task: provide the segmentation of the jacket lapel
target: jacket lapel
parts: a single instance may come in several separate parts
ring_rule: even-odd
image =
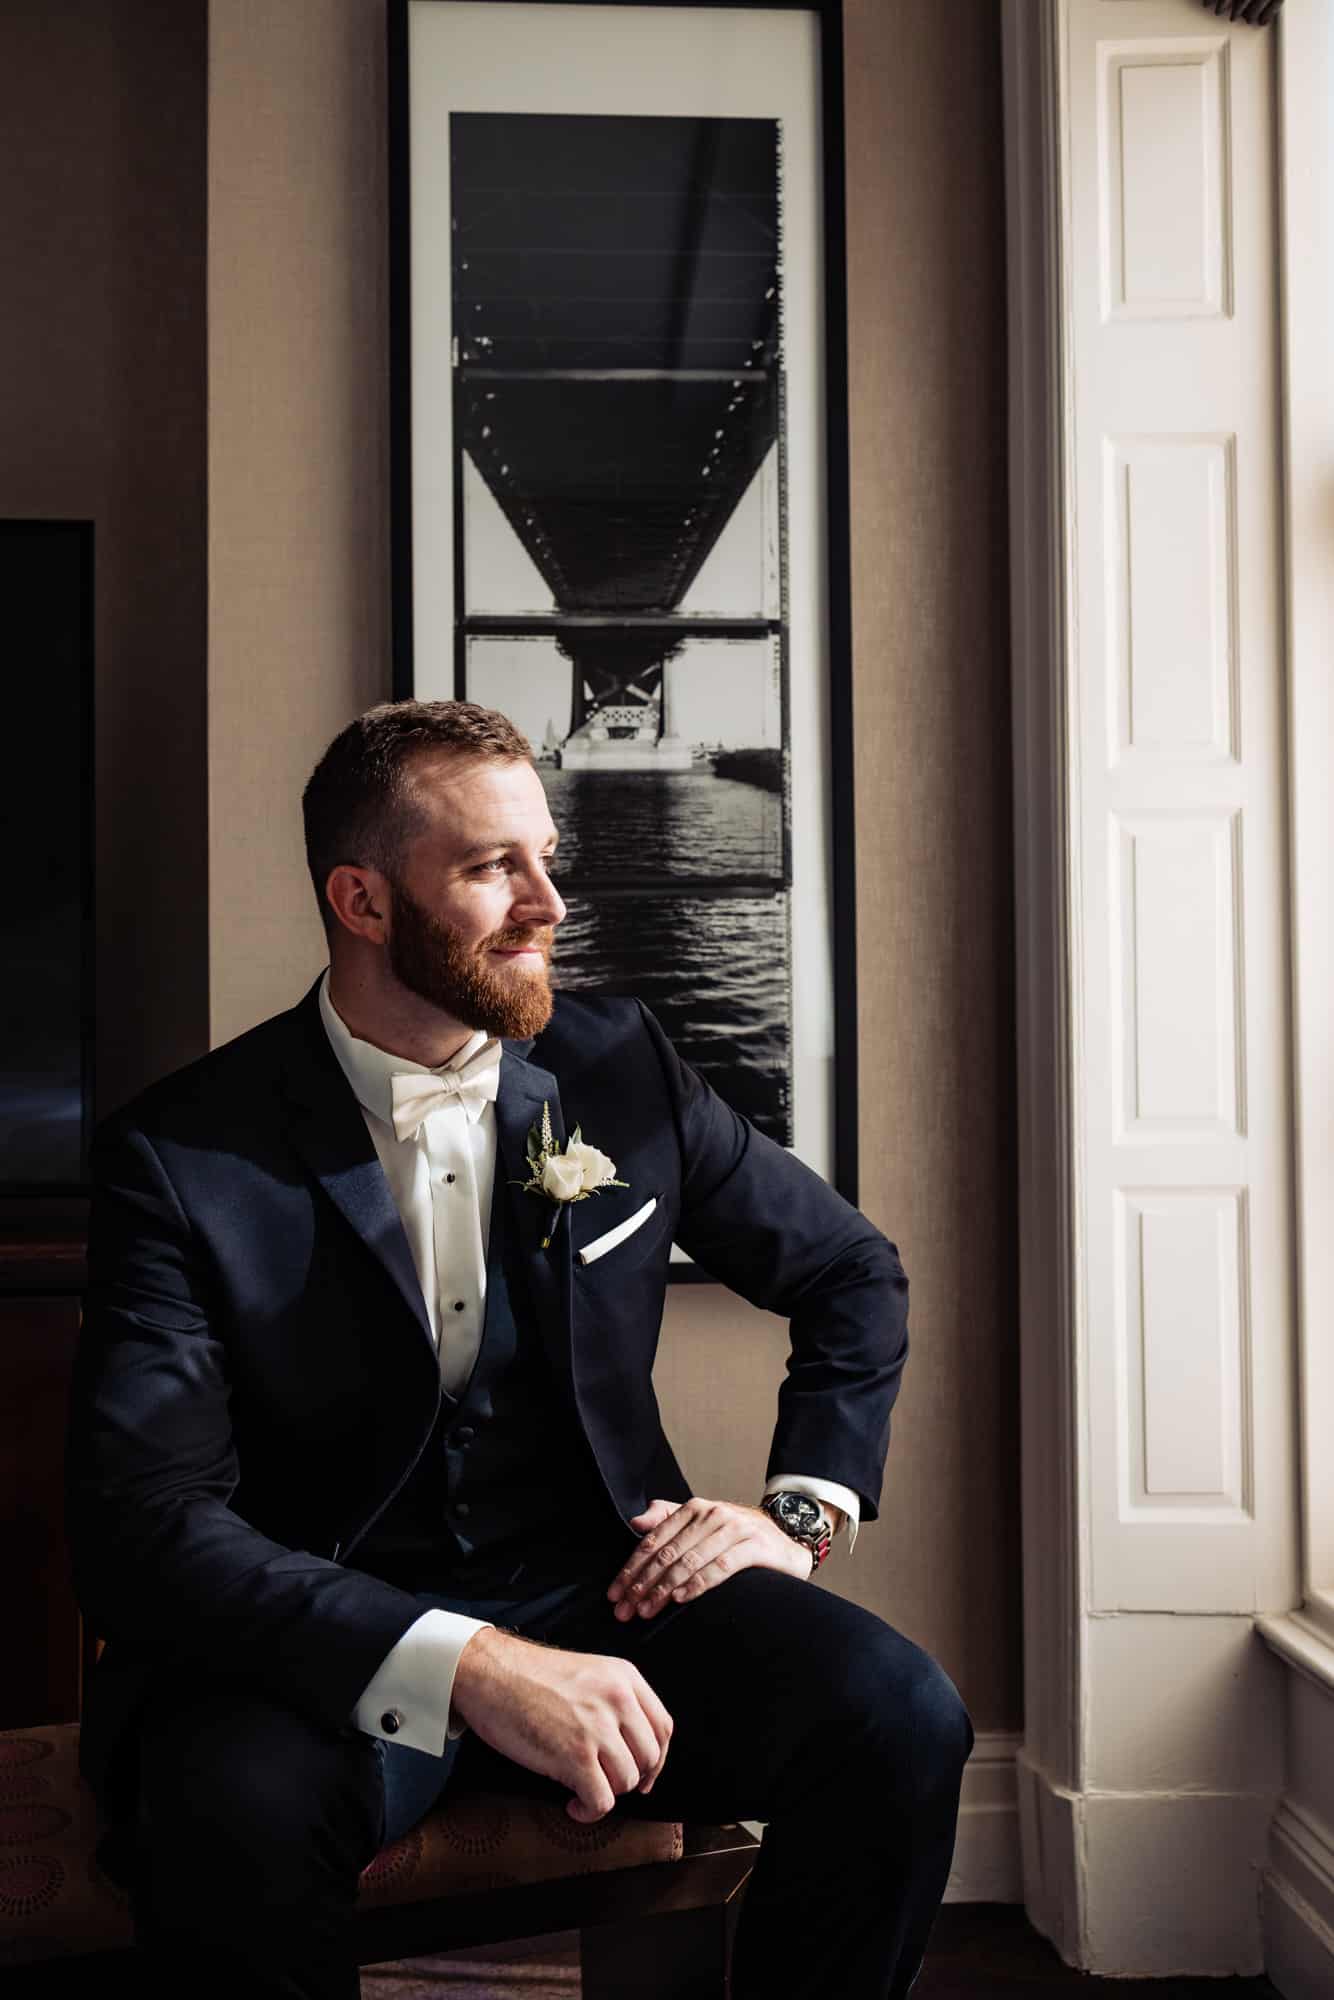
[[[405,1231],[359,1106],[328,1041],[319,1012],[317,983],[292,1012],[293,1044],[284,1080],[292,1141],[326,1194],[386,1271],[434,1353],[429,1320]],[[511,1221],[537,1319],[554,1364],[567,1379],[571,1374],[571,1280],[570,1217],[564,1214],[548,1248],[540,1247],[553,1219],[551,1203],[521,1189],[528,1176],[527,1133],[548,1105],[557,1144],[566,1139],[556,1076],[526,1059],[532,1042],[504,1042],[497,1101],[497,1175],[506,1181]]]
[[[534,1123],[540,1127],[544,1103],[549,1109],[554,1139],[563,1145],[565,1134],[557,1080],[552,1073],[527,1060],[528,1042],[505,1042],[496,1108],[498,1146],[496,1172],[506,1180],[511,1219],[534,1310],[553,1361],[565,1378],[571,1375],[571,1263],[569,1215],[563,1215],[552,1235],[553,1203],[522,1188],[532,1172],[527,1157],[527,1135]],[[545,1250],[541,1241],[550,1233],[552,1239]]]
[[[293,1049],[284,1078],[292,1141],[322,1188],[391,1279],[434,1353],[430,1324],[407,1237],[360,1108],[326,1036],[318,1009],[318,983],[293,1012]]]

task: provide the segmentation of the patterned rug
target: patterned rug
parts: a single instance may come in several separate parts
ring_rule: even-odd
[[[362,1968],[361,2000],[576,2000],[580,1990],[578,1936],[572,1932],[538,1938],[505,1947],[502,1960],[493,1949],[407,1960]]]

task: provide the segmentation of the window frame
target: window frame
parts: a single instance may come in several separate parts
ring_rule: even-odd
[[[1327,790],[1334,712],[1330,691],[1334,598],[1330,498],[1334,485],[1334,184],[1334,13],[1316,0],[1294,0],[1277,19],[1282,262],[1281,315],[1289,759],[1290,931],[1296,1237],[1297,1367],[1304,1621],[1334,1648],[1334,1458],[1328,1442],[1334,1423],[1334,1052],[1328,1028],[1333,1015],[1334,815]]]

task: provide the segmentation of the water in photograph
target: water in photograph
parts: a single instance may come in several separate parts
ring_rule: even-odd
[[[698,1069],[723,1098],[779,1144],[791,1144],[789,931],[786,895],[697,897],[655,894],[570,898],[568,915],[557,934],[552,968],[559,988],[635,995],[651,1009],[684,1059]]]
[[[706,767],[682,773],[566,772],[544,764],[540,772],[560,836],[558,874],[582,885],[629,879],[649,882],[657,878],[705,878],[783,883],[782,796],[755,784],[716,776]]]

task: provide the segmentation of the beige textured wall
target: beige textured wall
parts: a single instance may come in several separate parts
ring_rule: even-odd
[[[387,270],[383,0],[214,0],[210,8],[208,185],[210,1026],[214,1045],[296,999],[325,962],[322,935],[303,859],[299,795],[319,753],[350,717],[388,695]]]
[[[1003,233],[997,28],[990,0],[847,0],[853,554],[863,1206],[899,1244],[910,1278],[913,1351],[896,1422],[883,1519],[827,1569],[831,1585],[882,1613],[932,1649],[955,1676],[981,1728],[1020,1723],[1011,909],[1004,493]],[[382,0],[213,0],[210,96],[210,744],[212,1031],[216,1042],[294,998],[323,960],[300,857],[298,794],[314,756],[345,718],[388,692]],[[671,1293],[657,1378],[669,1430],[698,1488],[751,1499],[761,1479],[785,1349],[783,1325],[713,1286],[687,1286]]]
[[[1008,654],[1004,214],[998,19],[990,0],[847,0],[851,456],[856,756],[862,1203],[898,1243],[910,1278],[911,1359],[901,1400],[885,1528],[876,1535],[877,1607],[931,1641],[984,1727],[1016,1727],[1021,1715],[1011,774]]]
[[[207,1047],[205,767],[205,316],[204,259],[205,0],[7,0],[0,8],[0,121],[6,164],[0,180],[0,516],[93,520],[95,549],[96,1103],[102,1113]],[[57,758],[59,744],[33,750]]]

